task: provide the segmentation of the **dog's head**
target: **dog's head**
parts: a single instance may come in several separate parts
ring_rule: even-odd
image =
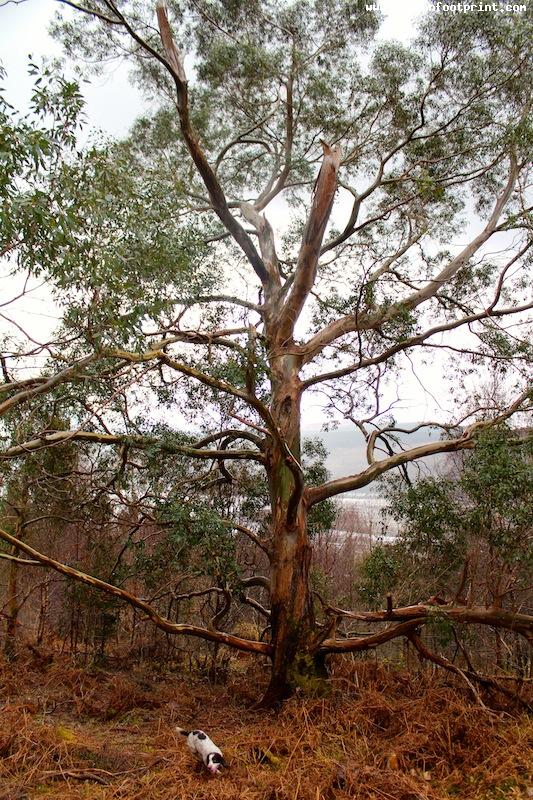
[[[223,756],[218,753],[210,753],[207,759],[206,766],[209,772],[214,775],[220,774],[221,770],[227,766]]]

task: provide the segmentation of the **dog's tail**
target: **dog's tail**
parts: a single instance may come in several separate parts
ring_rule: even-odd
[[[187,730],[178,726],[176,727],[176,731],[184,736],[188,736],[190,732],[190,731]]]

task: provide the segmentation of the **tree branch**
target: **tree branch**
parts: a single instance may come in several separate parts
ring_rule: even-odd
[[[159,28],[164,50],[166,55],[165,66],[173,77],[177,94],[177,107],[181,130],[191,156],[208,192],[214,210],[226,229],[242,249],[263,285],[268,284],[269,274],[250,237],[230,212],[224,193],[214,171],[209,164],[190,123],[187,80],[180,55],[175,44],[164,0],[158,0],[156,8]],[[130,33],[143,47],[147,44],[130,29]]]
[[[303,382],[304,389],[323,382],[346,376],[358,370],[383,363],[395,355],[412,348],[424,345],[429,338],[438,334],[457,329],[463,326],[487,319],[504,317],[530,310],[533,306],[533,301],[522,305],[499,309],[495,309],[492,305],[483,311],[438,325],[412,337],[398,342],[375,356],[360,359],[359,361],[338,369],[312,376]],[[305,361],[310,360],[306,354]]]
[[[402,622],[414,621],[420,626],[438,617],[448,619],[453,622],[486,625],[492,627],[515,631],[530,641],[533,634],[533,616],[504,610],[497,608],[473,607],[462,605],[457,606],[421,604],[381,611],[353,612],[330,606],[326,607],[326,614],[372,623],[376,623],[389,621]]]
[[[120,19],[110,17],[100,12],[95,9],[90,9],[76,3],[71,0],[57,0],[60,4],[66,5],[74,9],[95,17],[109,24],[114,25],[123,25]]]
[[[493,211],[483,231],[477,236],[435,277],[419,290],[387,307],[370,314],[360,315],[356,313],[343,316],[326,326],[301,347],[305,357],[305,361],[309,361],[327,346],[348,333],[358,331],[375,329],[392,320],[398,315],[413,309],[437,293],[447,282],[451,280],[497,229],[497,224],[502,212],[512,193],[518,176],[518,167],[515,159],[511,156],[509,176],[505,186],[495,203]]]
[[[378,633],[357,638],[337,639],[324,639],[317,650],[317,654],[343,653],[361,651],[374,648],[395,638],[402,636],[407,636],[417,628],[420,624],[420,620],[410,620],[390,627]]]
[[[398,302],[395,306],[411,310],[429,298],[434,296],[470,259],[492,235],[496,229],[500,216],[512,193],[518,176],[518,168],[515,157],[510,156],[510,167],[508,179],[503,191],[497,199],[492,213],[484,229],[434,278],[428,282],[425,286],[407,298]]]
[[[269,561],[271,558],[271,551],[267,544],[254,532],[248,527],[230,520],[223,520],[223,524],[235,529],[242,533],[246,536],[269,557]]]
[[[516,701],[521,705],[531,711],[533,707],[514,692],[500,685],[495,679],[480,675],[472,669],[463,670],[443,656],[438,655],[430,651],[425,645],[414,630],[407,636],[421,657],[453,673],[458,675],[467,683],[475,698],[484,709],[486,707],[472,682],[475,682],[486,688],[495,689],[510,698]]]
[[[192,636],[215,642],[248,652],[266,655],[270,655],[272,649],[270,645],[262,642],[245,639],[219,631],[205,629],[197,626],[171,622],[166,618],[161,616],[147,602],[125,590],[101,580],[55,560],[43,554],[0,528],[0,537],[12,545],[17,547],[42,564],[70,578],[123,600],[146,614],[149,619],[159,628],[171,634]]]
[[[475,444],[475,436],[477,432],[494,426],[507,419],[514,413],[519,410],[524,400],[530,396],[530,391],[526,390],[501,414],[491,420],[483,420],[474,423],[466,429],[460,437],[438,442],[431,442],[391,456],[378,462],[373,463],[365,470],[357,474],[327,482],[319,486],[307,488],[304,493],[304,501],[308,507],[339,494],[366,486],[378,477],[388,471],[403,464],[431,455],[474,448]]]
[[[264,457],[259,451],[240,449],[230,450],[226,449],[208,450],[176,444],[166,441],[162,442],[156,438],[145,436],[124,434],[120,435],[78,430],[68,430],[44,434],[36,438],[14,446],[0,453],[0,461],[13,458],[48,447],[56,446],[71,441],[84,441],[97,444],[115,445],[120,444],[142,449],[159,445],[161,452],[172,454],[181,454],[195,458],[216,460],[218,458],[237,460],[251,460],[264,463]]]
[[[25,559],[6,553],[0,552],[0,559],[4,559],[21,565],[32,566],[44,566],[40,562],[35,560]]]
[[[270,182],[267,186],[266,190],[261,193],[255,202],[254,206],[257,211],[263,210],[284,188],[292,166],[292,151],[294,139],[294,120],[293,97],[293,77],[292,72],[286,83],[286,127],[284,153],[285,158],[283,167],[274,184]]]
[[[59,372],[49,378],[39,379],[30,379],[30,387],[18,392],[0,404],[0,416],[4,415],[7,411],[29,399],[49,391],[59,384],[72,380],[77,378],[81,369],[91,363],[97,360],[97,354],[92,354],[80,360],[74,364]]]
[[[242,602],[250,606],[263,616],[268,620],[272,619],[270,610],[265,608],[263,605],[253,598],[243,595]]]
[[[277,317],[279,327],[278,332],[279,341],[288,341],[292,336],[294,327],[315,280],[321,245],[332,208],[337,185],[337,178],[341,157],[340,147],[331,147],[323,142],[324,155],[322,165],[315,186],[314,197],[299,252],[293,284],[288,297]]]

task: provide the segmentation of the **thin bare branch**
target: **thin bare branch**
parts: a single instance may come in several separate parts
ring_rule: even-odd
[[[0,559],[2,559],[22,565],[31,566],[43,566],[40,562],[35,560],[25,559],[6,553],[0,552]]]
[[[269,655],[272,647],[266,643],[242,638],[224,632],[206,629],[193,625],[172,622],[158,614],[155,609],[142,599],[127,591],[53,559],[36,550],[24,542],[19,540],[4,530],[0,528],[0,538],[21,550],[42,564],[70,578],[112,595],[124,601],[143,612],[157,627],[171,634],[191,636],[227,645],[237,649],[258,654]]]
[[[525,390],[507,409],[492,420],[484,420],[476,422],[467,428],[460,437],[436,442],[431,442],[393,455],[372,464],[365,470],[357,474],[327,482],[319,486],[307,488],[304,494],[304,501],[309,507],[324,500],[345,492],[360,488],[367,485],[386,472],[403,464],[436,454],[451,452],[456,452],[463,449],[472,449],[475,445],[475,436],[480,431],[498,424],[507,419],[520,409],[525,401],[530,395],[530,390]]]

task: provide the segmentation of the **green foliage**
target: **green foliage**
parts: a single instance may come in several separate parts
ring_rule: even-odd
[[[406,488],[400,481],[390,483],[389,490],[393,517],[399,522],[408,522],[409,530],[406,536],[406,545],[409,551],[422,557],[429,553],[436,554],[453,568],[464,551],[464,515],[461,508],[454,507],[452,496],[455,485],[453,481],[445,478],[427,477]]]
[[[231,585],[236,583],[241,573],[241,568],[237,562],[234,536],[231,530],[221,517],[208,505],[170,500],[160,506],[159,516],[160,522],[168,528],[168,532],[161,543],[157,545],[152,554],[142,554],[151,580],[163,568],[186,568],[191,574],[209,576],[221,583]]]
[[[371,552],[363,561],[360,568],[360,579],[358,587],[358,593],[365,606],[372,610],[383,606],[385,595],[394,588],[401,573],[402,562],[398,548],[380,544],[374,547]]]
[[[406,540],[413,551],[420,554],[432,552],[453,564],[457,556],[463,553],[468,540],[475,538],[482,539],[497,549],[501,557],[506,561],[523,560],[526,564],[533,556],[527,542],[527,535],[533,515],[533,468],[531,458],[531,441],[513,442],[513,433],[503,426],[485,432],[478,437],[474,451],[466,459],[458,480],[439,478],[426,478],[404,491],[398,484],[391,490],[392,508],[397,519],[408,523],[409,529]]]
[[[533,440],[513,441],[513,432],[503,427],[490,430],[479,437],[474,451],[467,461],[460,479],[460,485],[467,497],[467,505],[464,523],[466,529],[474,536],[486,539],[499,553],[507,563],[519,562],[533,567],[533,543],[529,538],[533,517]]]
[[[16,252],[19,265],[40,272],[53,267],[70,240],[71,232],[78,222],[76,203],[65,197],[62,176],[68,162],[76,157],[76,136],[81,124],[83,101],[77,84],[67,80],[50,68],[39,68],[30,61],[29,70],[35,81],[28,114],[22,116],[5,100],[4,91],[0,88],[0,242],[2,247],[18,244]],[[2,70],[0,80],[5,77]]]
[[[302,445],[302,463],[306,485],[318,485],[328,480],[329,474],[325,464],[327,456],[327,451],[323,443],[319,438],[305,438]],[[321,533],[329,530],[333,525],[336,515],[335,502],[328,500],[317,504],[310,509],[308,516],[308,531],[310,538],[315,538]]]
[[[300,242],[321,139],[341,142],[344,151],[343,182],[356,187],[379,171],[382,156],[391,151],[397,155],[386,162],[387,181],[367,198],[365,216],[376,221],[362,226],[348,252],[320,267],[316,294],[309,301],[315,331],[341,314],[385,311],[422,279],[420,260],[407,253],[379,280],[372,277],[373,265],[385,260],[409,232],[433,243],[422,249],[428,277],[449,258],[448,241],[463,225],[465,204],[473,199],[482,212],[503,180],[508,162],[501,156],[512,145],[524,154],[530,150],[531,126],[520,112],[528,92],[524,61],[531,26],[527,14],[427,14],[414,47],[374,39],[381,17],[359,1],[335,0],[256,0],[251,4],[171,0],[168,9],[178,44],[188,55],[191,120],[197,136],[231,203],[258,195],[282,165],[289,96],[292,92],[292,141],[285,198],[291,209],[283,253],[284,267],[290,277]],[[160,65],[135,50],[127,54],[139,83],[156,102],[154,112],[137,120],[127,141],[81,153],[60,180],[68,187],[65,207],[79,210],[68,226],[69,250],[59,254],[54,272],[70,333],[84,329],[93,344],[141,346],[141,330],[164,328],[175,308],[228,283],[222,265],[241,263],[241,254],[222,233],[217,220],[204,214],[205,188],[191,163],[175,111],[171,79]],[[124,31],[84,14],[73,19],[58,16],[54,30],[71,56],[81,56],[97,68],[101,60],[126,53]],[[419,315],[400,306],[379,332],[371,329],[341,343],[334,353],[340,358],[360,347],[372,354],[381,339],[399,341],[416,332]],[[161,47],[151,3],[126,2],[120,7],[134,28],[157,51]],[[465,309],[487,285],[488,268],[466,264],[453,286]],[[222,359],[219,352],[207,369],[243,387],[246,364],[236,353]],[[486,348],[512,358],[518,347],[506,333],[485,336]],[[349,394],[365,410],[366,379]],[[268,373],[264,364],[258,376],[262,395],[268,396]],[[457,305],[443,296],[441,306],[453,313]],[[106,16],[106,6],[97,0],[94,6]],[[477,173],[476,180],[457,178]],[[445,249],[435,252],[440,239]],[[204,307],[203,318],[213,322]]]
[[[77,182],[73,200],[84,223],[62,259],[57,261],[53,272],[60,301],[65,308],[64,324],[68,332],[77,332],[82,328],[95,346],[124,345],[136,348],[144,341],[143,330],[147,324],[158,325],[171,314],[176,302],[191,303],[199,293],[211,291],[218,273],[205,253],[198,230],[182,227],[176,217],[176,208],[179,204],[179,191],[144,174],[132,173],[127,146],[92,149],[86,154],[82,177],[85,190],[81,193]],[[80,168],[79,162],[74,168],[73,183]]]
[[[0,222],[1,246],[13,246],[18,269],[51,279],[57,302],[64,308],[63,325],[66,335],[84,334],[95,348],[112,345],[139,347],[146,324],[159,325],[171,314],[176,302],[192,303],[199,293],[211,291],[219,276],[215,264],[206,254],[199,228],[183,227],[175,213],[180,204],[180,186],[174,181],[161,181],[155,173],[131,170],[131,149],[128,144],[78,146],[78,133],[82,124],[83,100],[77,84],[66,80],[51,67],[39,68],[31,63],[29,72],[36,78],[29,114],[19,115],[0,94],[0,199],[2,203]]]
[[[454,625],[450,618],[437,607],[432,608],[428,616],[427,624],[434,636],[441,646],[445,647],[451,643],[453,639]]]
[[[401,536],[398,544],[376,548],[364,561],[361,570],[360,595],[371,604],[379,605],[387,591],[399,592],[398,602],[424,599],[437,591],[454,592],[459,583],[464,563],[471,560],[481,569],[488,569],[490,573],[477,579],[489,587],[499,574],[514,574],[513,585],[516,593],[526,588],[533,563],[533,547],[531,539],[531,522],[533,518],[533,452],[531,440],[517,438],[511,429],[501,426],[483,432],[477,438],[475,450],[465,457],[461,470],[456,477],[426,477],[409,486],[399,481],[388,481],[387,490],[393,515],[400,525]]]

